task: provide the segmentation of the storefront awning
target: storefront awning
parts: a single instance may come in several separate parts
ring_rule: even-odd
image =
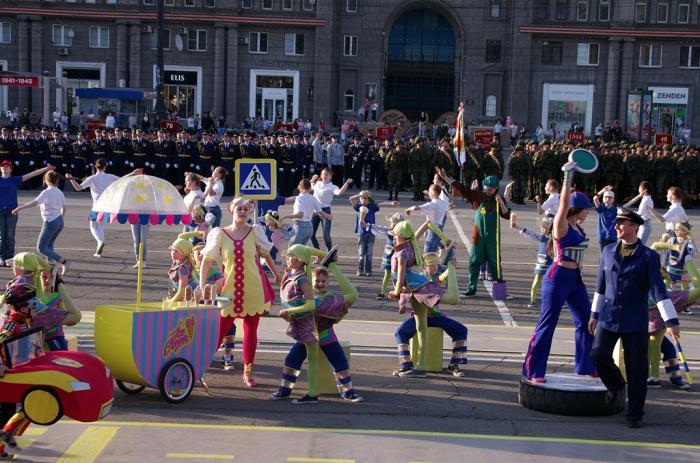
[[[75,90],[75,96],[82,98],[92,98],[128,100],[141,100],[144,96],[141,90],[118,89],[98,88],[81,88]]]

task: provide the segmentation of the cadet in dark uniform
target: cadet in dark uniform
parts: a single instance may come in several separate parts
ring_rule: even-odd
[[[302,142],[300,146],[300,150],[302,162],[302,174],[303,178],[311,178],[311,169],[314,163],[314,158],[313,147],[309,141],[309,136],[304,134]]]
[[[104,159],[107,163],[108,167],[113,165],[113,156],[111,148],[111,144],[109,140],[103,137],[106,132],[107,131],[100,128],[96,128],[94,132],[96,137],[90,142],[94,159]]]
[[[294,180],[297,167],[297,157],[295,147],[291,144],[291,140],[289,136],[285,136],[285,144],[280,146],[280,156],[278,164],[278,186],[281,196],[291,196],[296,184],[295,184]]]
[[[17,143],[19,165],[18,174],[21,175],[28,173],[36,169],[38,165],[35,160],[36,158],[36,142],[27,127],[22,127],[20,133]]]
[[[19,162],[17,158],[17,149],[16,140],[12,137],[9,129],[3,127],[0,130],[0,160],[6,160],[12,162],[16,169],[19,165]]]
[[[529,160],[524,152],[524,143],[518,142],[515,149],[510,158],[508,164],[508,171],[510,179],[516,182],[513,186],[512,195],[512,201],[517,204],[524,204],[527,193],[527,177],[529,170]]]
[[[74,176],[81,179],[88,176],[91,168],[94,162],[93,154],[91,145],[85,138],[85,132],[78,132],[77,139],[73,144],[72,148],[71,173]]]
[[[166,137],[166,131],[160,128],[157,132],[157,139],[152,143],[153,147],[153,152],[154,172],[156,176],[167,180],[174,184],[178,183],[174,176],[173,164],[174,162],[174,143]],[[183,179],[179,179],[179,181],[183,181]]]
[[[189,140],[189,133],[185,130],[180,131],[180,140],[176,142],[175,148],[176,154],[174,161],[175,176],[176,182],[184,181],[184,173],[194,168],[196,157],[196,146],[193,141]]]
[[[385,158],[385,167],[387,175],[389,195],[388,199],[389,201],[398,200],[398,194],[400,189],[402,178],[405,174],[406,162],[407,160],[403,148],[404,143],[402,140],[398,140],[394,146],[389,151]],[[385,149],[390,146],[389,140],[385,140]]]
[[[131,150],[129,141],[122,136],[122,130],[119,128],[114,128],[114,136],[110,140],[113,157],[113,167],[115,175],[120,176],[124,175],[130,170],[131,156],[130,158]]]
[[[143,129],[139,128],[135,130],[136,137],[131,141],[132,159],[129,165],[133,168],[137,168],[141,169],[146,168],[154,169],[155,165],[153,144],[144,137]]]
[[[202,140],[199,144],[199,154],[197,166],[197,170],[205,177],[210,177],[213,170],[219,162],[219,158],[218,147],[216,143],[212,141],[212,137],[210,132],[202,132]]]
[[[352,144],[348,146],[345,157],[345,181],[349,178],[353,178],[353,185],[359,189],[362,189],[362,175],[366,152],[360,142],[362,137],[356,135]]]
[[[236,146],[232,141],[232,132],[228,129],[223,136],[223,141],[219,146],[220,164],[229,172],[233,174],[235,170],[236,155],[240,154],[237,144]],[[224,195],[227,196],[231,195],[233,191],[233,182],[229,181],[224,183]]]

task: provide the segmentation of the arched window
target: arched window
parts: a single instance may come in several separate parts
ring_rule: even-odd
[[[454,34],[451,26],[447,19],[436,11],[425,9],[416,9],[402,15],[394,24],[390,32],[388,48],[388,61],[411,62],[453,63],[454,59]]]
[[[344,94],[344,109],[346,110],[350,110],[350,111],[354,110],[355,102],[355,98],[354,93],[352,90],[348,89]]]
[[[496,116],[497,104],[497,99],[495,95],[489,95],[486,97],[485,104],[485,116],[490,117],[494,117]]]

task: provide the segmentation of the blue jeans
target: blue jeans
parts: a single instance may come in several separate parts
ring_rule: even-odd
[[[311,221],[294,221],[294,228],[295,234],[291,241],[290,240],[289,246],[297,244],[307,245],[311,237],[312,231],[312,225]]]
[[[218,205],[213,207],[207,208],[207,212],[211,212],[214,215],[215,219],[212,225],[212,228],[220,227],[222,215],[221,209]]]
[[[63,263],[65,259],[54,251],[54,244],[64,226],[63,216],[60,216],[50,222],[43,222],[43,223],[37,242],[37,250],[50,259],[58,263]]]
[[[135,258],[138,262],[139,250],[139,244],[142,243],[143,245],[143,262],[146,262],[147,252],[147,245],[148,235],[150,224],[143,225],[141,224],[137,224],[135,225],[131,225],[131,229],[134,248],[134,252]]]
[[[332,246],[331,233],[331,221],[323,218],[321,218],[319,214],[315,213],[312,217],[312,229],[311,242],[313,247],[320,250],[319,243],[316,238],[317,230],[321,222],[323,224],[323,235],[324,243],[328,250],[330,250]],[[326,207],[321,209],[322,211],[329,214],[331,213],[331,207]]]
[[[15,232],[18,219],[18,215],[13,215],[10,209],[0,210],[0,258],[6,260],[10,259],[14,256],[15,244]]]
[[[437,252],[441,242],[441,240],[432,230],[428,230],[426,236],[426,240],[424,244],[423,253],[433,252]],[[444,225],[438,224],[439,229],[442,230]]]
[[[358,240],[358,263],[357,272],[363,272],[370,275],[372,271],[372,257],[375,240],[375,235],[371,233],[368,233],[359,235]]]
[[[637,235],[641,242],[645,245],[648,240],[650,235],[652,231],[652,223],[650,219],[645,220],[643,225],[640,226]]]

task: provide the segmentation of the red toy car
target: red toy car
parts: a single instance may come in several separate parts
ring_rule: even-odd
[[[24,412],[31,422],[41,425],[50,425],[57,421],[64,415],[82,422],[91,422],[101,420],[109,414],[113,401],[113,379],[109,370],[99,358],[83,352],[69,351],[43,352],[41,329],[34,329],[20,335],[9,339],[2,344],[2,362],[9,368],[0,379],[0,396],[4,402],[20,402]]]

